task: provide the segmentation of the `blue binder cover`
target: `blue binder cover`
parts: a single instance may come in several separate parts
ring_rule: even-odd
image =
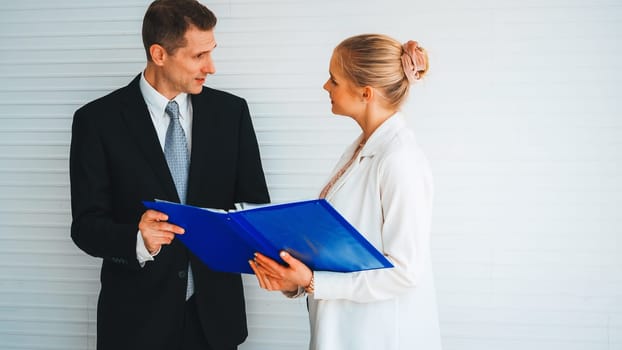
[[[184,228],[186,233],[176,237],[209,267],[215,271],[253,274],[248,262],[256,251],[283,263],[279,256],[280,250],[285,250],[315,271],[349,272],[392,267],[394,266],[374,247],[324,199],[313,200],[287,203],[231,212],[222,212],[176,203],[161,201],[144,201],[144,206],[165,213],[170,217],[168,221]]]

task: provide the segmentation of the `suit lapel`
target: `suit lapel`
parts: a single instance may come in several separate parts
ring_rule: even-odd
[[[201,192],[192,189],[196,186],[202,186],[210,183],[211,179],[209,165],[214,165],[218,164],[216,153],[222,145],[218,143],[221,137],[217,134],[220,129],[217,124],[219,118],[217,118],[219,112],[218,103],[213,102],[213,96],[207,88],[204,88],[203,93],[196,95],[191,95],[192,106],[193,110],[192,143],[191,158],[188,182],[188,204],[193,203],[193,195]]]
[[[125,91],[122,107],[122,116],[135,140],[166,192],[168,198],[178,198],[176,189],[165,158],[146,104],[140,90],[139,84],[140,74],[127,87]]]

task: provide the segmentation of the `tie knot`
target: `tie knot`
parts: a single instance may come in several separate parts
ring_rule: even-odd
[[[178,105],[176,101],[172,100],[173,101],[169,101],[165,109],[166,113],[168,114],[171,119],[179,119],[180,115],[179,114],[179,109]]]

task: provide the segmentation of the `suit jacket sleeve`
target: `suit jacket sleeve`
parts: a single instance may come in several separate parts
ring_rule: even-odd
[[[105,140],[103,134],[107,128],[97,123],[103,118],[98,118],[94,112],[96,108],[82,108],[75,112],[72,128],[72,136],[70,152],[70,168],[72,213],[73,219],[71,229],[71,236],[76,245],[90,255],[107,259],[118,264],[133,268],[139,268],[135,251],[137,224],[123,223],[113,219],[112,177],[107,160]]]
[[[236,194],[235,202],[258,203],[266,203],[270,201],[261,161],[260,154],[255,132],[252,123],[248,106],[245,100],[242,100],[241,113],[241,118],[239,126],[239,138],[238,171],[236,185]]]

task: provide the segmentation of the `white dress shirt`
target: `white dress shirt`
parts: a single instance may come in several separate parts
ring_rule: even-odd
[[[406,125],[400,112],[384,122],[371,136],[354,162],[327,194],[326,199],[378,249],[394,264],[394,268],[351,273],[315,272],[315,292],[308,297],[311,333],[310,350],[341,350],[345,349],[368,350],[440,350],[441,346],[434,285],[430,255],[430,227],[433,193],[432,175],[426,158],[416,143],[413,133]],[[352,156],[362,137],[361,135],[344,153],[334,170],[338,171]]]
[[[150,116],[159,139],[162,151],[164,150],[167,129],[170,122],[170,117],[166,114],[165,109],[169,101],[147,82],[143,72],[140,79],[140,89],[149,111]],[[180,123],[184,132],[186,137],[188,150],[190,155],[191,148],[192,108],[190,96],[186,93],[181,93],[173,99],[178,103],[180,114]],[[160,252],[155,252],[153,256],[149,253],[146,247],[140,231],[138,231],[136,247],[136,252],[138,261],[143,267],[146,261],[153,261],[155,255]]]

